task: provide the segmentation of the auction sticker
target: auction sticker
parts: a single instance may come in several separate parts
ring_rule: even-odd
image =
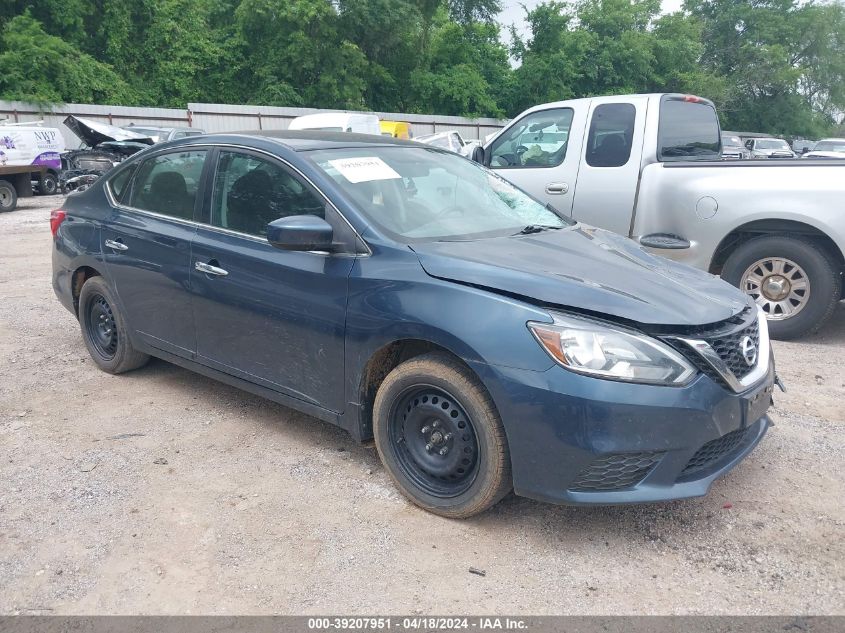
[[[328,162],[344,176],[350,183],[358,183],[378,180],[397,179],[402,177],[379,157],[359,157],[355,158],[328,160]]]

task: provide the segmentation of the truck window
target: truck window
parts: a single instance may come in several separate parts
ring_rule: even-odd
[[[613,103],[598,105],[593,113],[589,131],[586,152],[586,161],[588,165],[595,167],[619,167],[624,165],[628,162],[631,153],[636,111],[635,107],[629,103]]]
[[[710,104],[673,98],[664,98],[661,102],[658,131],[657,156],[660,161],[694,160],[719,160],[721,151],[720,127],[715,110]]]
[[[510,127],[507,131],[494,141],[491,147],[491,168],[522,168],[553,167],[561,164],[565,157],[573,115],[573,110],[569,108],[557,108],[530,113]]]

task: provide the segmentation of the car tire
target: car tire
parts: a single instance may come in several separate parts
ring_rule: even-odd
[[[147,363],[149,356],[134,349],[127,333],[126,321],[117,306],[114,295],[103,278],[98,275],[88,279],[83,285],[79,299],[79,319],[83,340],[92,358],[97,366],[107,373],[120,374],[140,367]]]
[[[50,173],[45,173],[39,182],[38,189],[39,194],[44,195],[54,195],[58,193],[59,189],[57,175]]]
[[[765,235],[744,242],[730,254],[723,267],[721,277],[753,297],[769,316],[768,324],[771,337],[775,339],[788,340],[814,333],[831,317],[841,296],[842,284],[838,267],[826,251],[810,239],[778,235]],[[781,295],[768,294],[756,281],[762,277],[764,283],[769,279],[776,280],[774,287],[785,292],[793,290],[784,300],[776,301]],[[777,303],[791,305],[792,316],[785,315],[783,308],[778,308]],[[805,291],[795,290],[803,279]],[[785,277],[786,287],[780,282]],[[785,273],[779,276],[778,271]]]
[[[429,353],[401,363],[386,376],[376,395],[373,413],[375,443],[382,461],[400,492],[415,504],[433,513],[450,518],[467,518],[489,509],[512,489],[510,457],[503,424],[491,398],[484,387],[466,366],[444,353]]]
[[[6,212],[13,211],[16,207],[18,197],[14,186],[6,180],[0,180],[0,212]]]

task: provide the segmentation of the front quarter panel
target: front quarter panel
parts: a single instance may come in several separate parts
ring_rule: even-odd
[[[406,340],[424,341],[445,348],[469,364],[486,364],[510,367],[531,371],[545,371],[555,363],[536,341],[526,326],[527,321],[551,321],[547,311],[514,299],[487,291],[430,277],[423,270],[415,253],[405,247],[375,244],[371,242],[373,256],[358,258],[349,279],[349,300],[347,316],[346,354],[347,400],[354,411],[360,400],[363,375],[369,361],[380,349],[394,342]]]

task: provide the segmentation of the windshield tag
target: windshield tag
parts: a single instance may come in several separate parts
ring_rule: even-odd
[[[379,157],[359,157],[355,158],[328,160],[328,162],[350,182],[354,184],[364,182],[379,180],[397,179],[402,177]]]

